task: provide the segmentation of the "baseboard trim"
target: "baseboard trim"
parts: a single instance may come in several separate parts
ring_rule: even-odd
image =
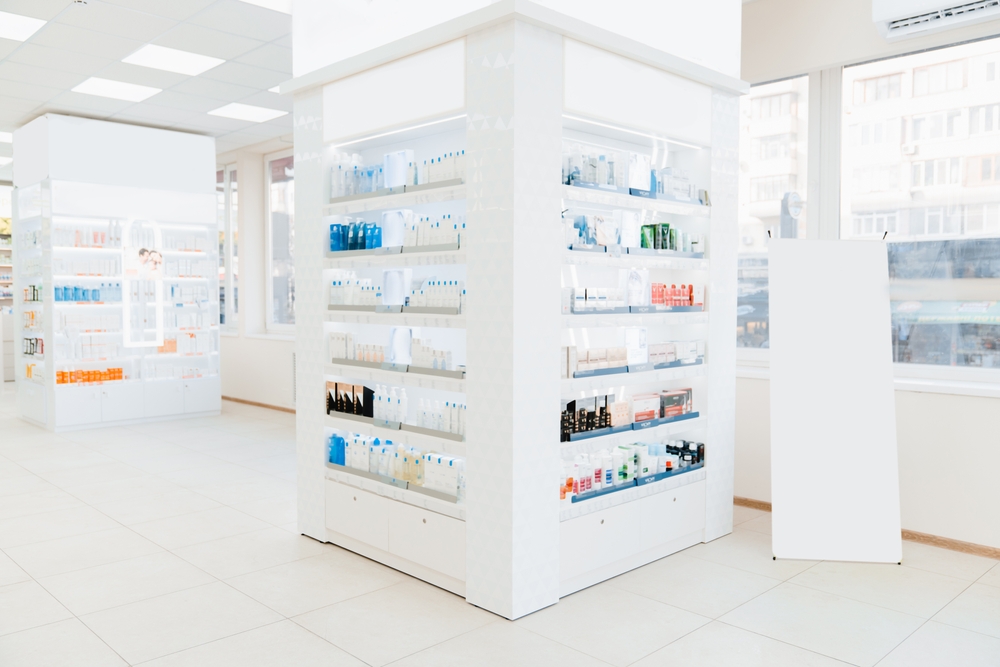
[[[232,397],[222,396],[222,399],[233,402],[258,407],[295,414],[296,410],[292,408],[281,407],[254,401],[236,398]]]
[[[756,500],[740,497],[734,497],[733,499],[734,505],[746,507],[768,512],[772,512],[772,506],[770,502]]]
[[[1000,548],[986,546],[904,529],[901,531],[903,540],[924,544],[968,554],[1000,560]],[[772,503],[740,497],[733,497],[734,505],[770,512],[772,511]]]

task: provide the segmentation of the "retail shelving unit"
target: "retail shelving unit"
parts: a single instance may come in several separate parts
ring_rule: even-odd
[[[0,381],[14,381],[13,367],[14,350],[13,339],[13,272],[12,237],[7,234],[0,234]]]
[[[207,137],[49,114],[15,132],[15,153],[42,157],[20,161],[14,191],[16,269],[14,273],[16,372],[20,417],[56,431],[185,416],[202,416],[220,413],[217,251],[214,188],[214,142]]]
[[[282,90],[295,93],[297,236],[309,240],[296,250],[299,528],[304,534],[340,545],[464,596],[470,602],[512,619],[555,603],[561,597],[694,544],[731,532],[735,378],[737,99],[745,84],[590,26],[586,45],[577,40],[581,23],[519,0],[481,12],[291,81]],[[639,441],[659,443],[673,439],[704,443],[705,461],[572,502],[560,499],[561,472],[575,457]],[[464,492],[442,501],[408,482],[368,469],[330,463],[330,436],[378,438],[464,459]],[[682,169],[709,195],[687,201],[567,183],[562,174],[565,153],[578,143],[650,157],[652,167]],[[331,382],[355,387],[385,385],[407,389],[411,421],[417,399],[466,403],[465,435],[461,442],[328,411]],[[560,410],[567,400],[690,387],[694,406],[679,416],[561,442]],[[351,217],[370,223],[396,208],[411,210],[416,217],[464,216],[466,225],[457,248],[329,251],[330,226]],[[462,280],[467,292],[461,314],[378,312],[387,308],[330,306],[332,284],[347,277],[379,285],[384,271],[409,269],[416,285],[427,279]],[[632,371],[561,379],[559,357],[562,348],[617,345],[636,327],[651,341],[698,342],[705,355],[685,363],[636,366]],[[669,224],[701,240],[697,253],[611,246],[592,252],[569,249],[565,216],[616,213],[623,210],[644,224]],[[384,155],[410,149],[416,162],[464,150],[464,170],[448,182],[334,198],[346,153],[357,166],[381,163]],[[704,287],[704,307],[625,307],[613,312],[576,312],[564,305],[566,288],[615,285],[621,272],[639,268],[652,281]],[[387,363],[332,359],[331,334],[365,345],[385,345],[394,326],[420,328],[412,335],[443,343],[466,372],[460,378],[425,375]],[[662,114],[648,112],[669,101]]]

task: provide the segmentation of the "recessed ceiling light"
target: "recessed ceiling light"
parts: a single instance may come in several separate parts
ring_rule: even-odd
[[[280,94],[280,86],[276,86],[271,88],[270,89],[269,87],[268,92],[276,93]]]
[[[243,2],[276,11],[288,14],[292,14],[292,0],[242,0]]]
[[[232,103],[208,112],[209,115],[224,117],[233,119],[257,122],[265,122],[287,114],[287,112],[273,109],[237,103]]]
[[[75,92],[116,99],[137,102],[142,101],[162,91],[162,89],[123,82],[94,77],[92,77],[71,89]]]
[[[16,41],[25,41],[31,37],[36,31],[46,24],[45,20],[38,19],[21,15],[0,11],[0,38],[10,39]]]
[[[0,143],[12,143],[13,137],[12,133],[8,132],[0,132]]]
[[[198,75],[223,63],[225,60],[208,56],[160,46],[148,44],[122,60],[122,62],[166,71],[194,76]]]
[[[5,166],[9,164],[13,161],[13,158],[9,157],[0,157],[0,167]]]

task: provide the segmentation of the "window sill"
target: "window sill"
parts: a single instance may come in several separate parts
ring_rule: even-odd
[[[236,329],[224,329],[220,328],[220,335],[224,337],[235,338],[239,338],[239,331]]]
[[[1000,398],[1000,383],[980,381],[965,381],[952,379],[936,378],[902,377],[896,376],[894,380],[894,390],[899,391],[957,395],[996,398]],[[770,380],[770,374],[769,367],[753,366],[736,366],[736,377],[742,379]]]

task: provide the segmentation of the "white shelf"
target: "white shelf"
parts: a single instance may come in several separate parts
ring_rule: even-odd
[[[617,257],[607,253],[567,250],[563,253],[563,260],[565,264],[593,266],[616,268],[628,268],[637,267],[655,269],[686,270],[698,270],[707,271],[710,267],[708,259],[701,259],[633,254],[623,254]]]
[[[324,366],[324,374],[355,378],[359,380],[399,386],[462,393],[466,392],[466,380],[425,374],[417,372],[399,372],[348,364],[339,364],[335,361]]]
[[[359,311],[326,311],[325,320],[331,322],[340,322],[358,324],[369,324],[391,326],[403,326],[464,329],[466,325],[465,315],[445,315],[402,313],[379,313]]]
[[[423,508],[446,516],[465,521],[465,509],[464,505],[449,502],[396,486],[343,471],[326,467],[326,479],[376,494],[389,499]]]
[[[323,207],[323,215],[345,215],[399,208],[403,208],[423,204],[461,200],[466,198],[466,185],[448,185],[441,187],[432,187],[422,190],[389,195],[373,196],[328,204]]]
[[[466,457],[466,443],[416,432],[383,428],[373,424],[344,417],[338,417],[335,412],[326,415],[324,424],[328,427],[372,437],[376,437],[383,441],[390,440],[394,443],[400,443],[412,446],[427,451],[434,451],[460,457]]]
[[[324,269],[351,269],[366,268],[426,266],[449,265],[460,265],[466,263],[466,253],[463,249],[434,252],[413,252],[379,255],[360,255],[337,257],[337,253],[332,253],[324,259]]]
[[[711,213],[711,207],[695,203],[678,202],[667,200],[637,197],[626,194],[582,187],[562,185],[562,196],[565,201],[602,205],[616,208],[625,208],[647,210],[655,212],[702,217],[709,217]]]
[[[571,442],[561,442],[560,446],[563,459],[570,459],[578,453],[590,453],[640,441],[658,441],[682,433],[707,427],[707,417],[705,412],[701,412],[697,418],[662,424],[654,427],[637,431],[629,430],[603,436],[583,439]]]
[[[562,315],[563,328],[610,327],[672,325],[700,325],[708,323],[708,311],[701,312],[634,314],[630,313],[616,314],[572,314]]]
[[[662,480],[644,485],[638,485],[575,503],[568,501],[563,503],[560,509],[560,522],[565,521],[620,505],[632,502],[650,496],[669,491],[700,482],[706,479],[706,467],[697,470],[672,476]]]
[[[704,376],[707,372],[707,364],[700,364],[635,373],[626,373],[610,374],[579,378],[561,379],[562,396],[567,397],[576,393],[600,392],[622,386],[629,385],[670,381],[674,380]]]

